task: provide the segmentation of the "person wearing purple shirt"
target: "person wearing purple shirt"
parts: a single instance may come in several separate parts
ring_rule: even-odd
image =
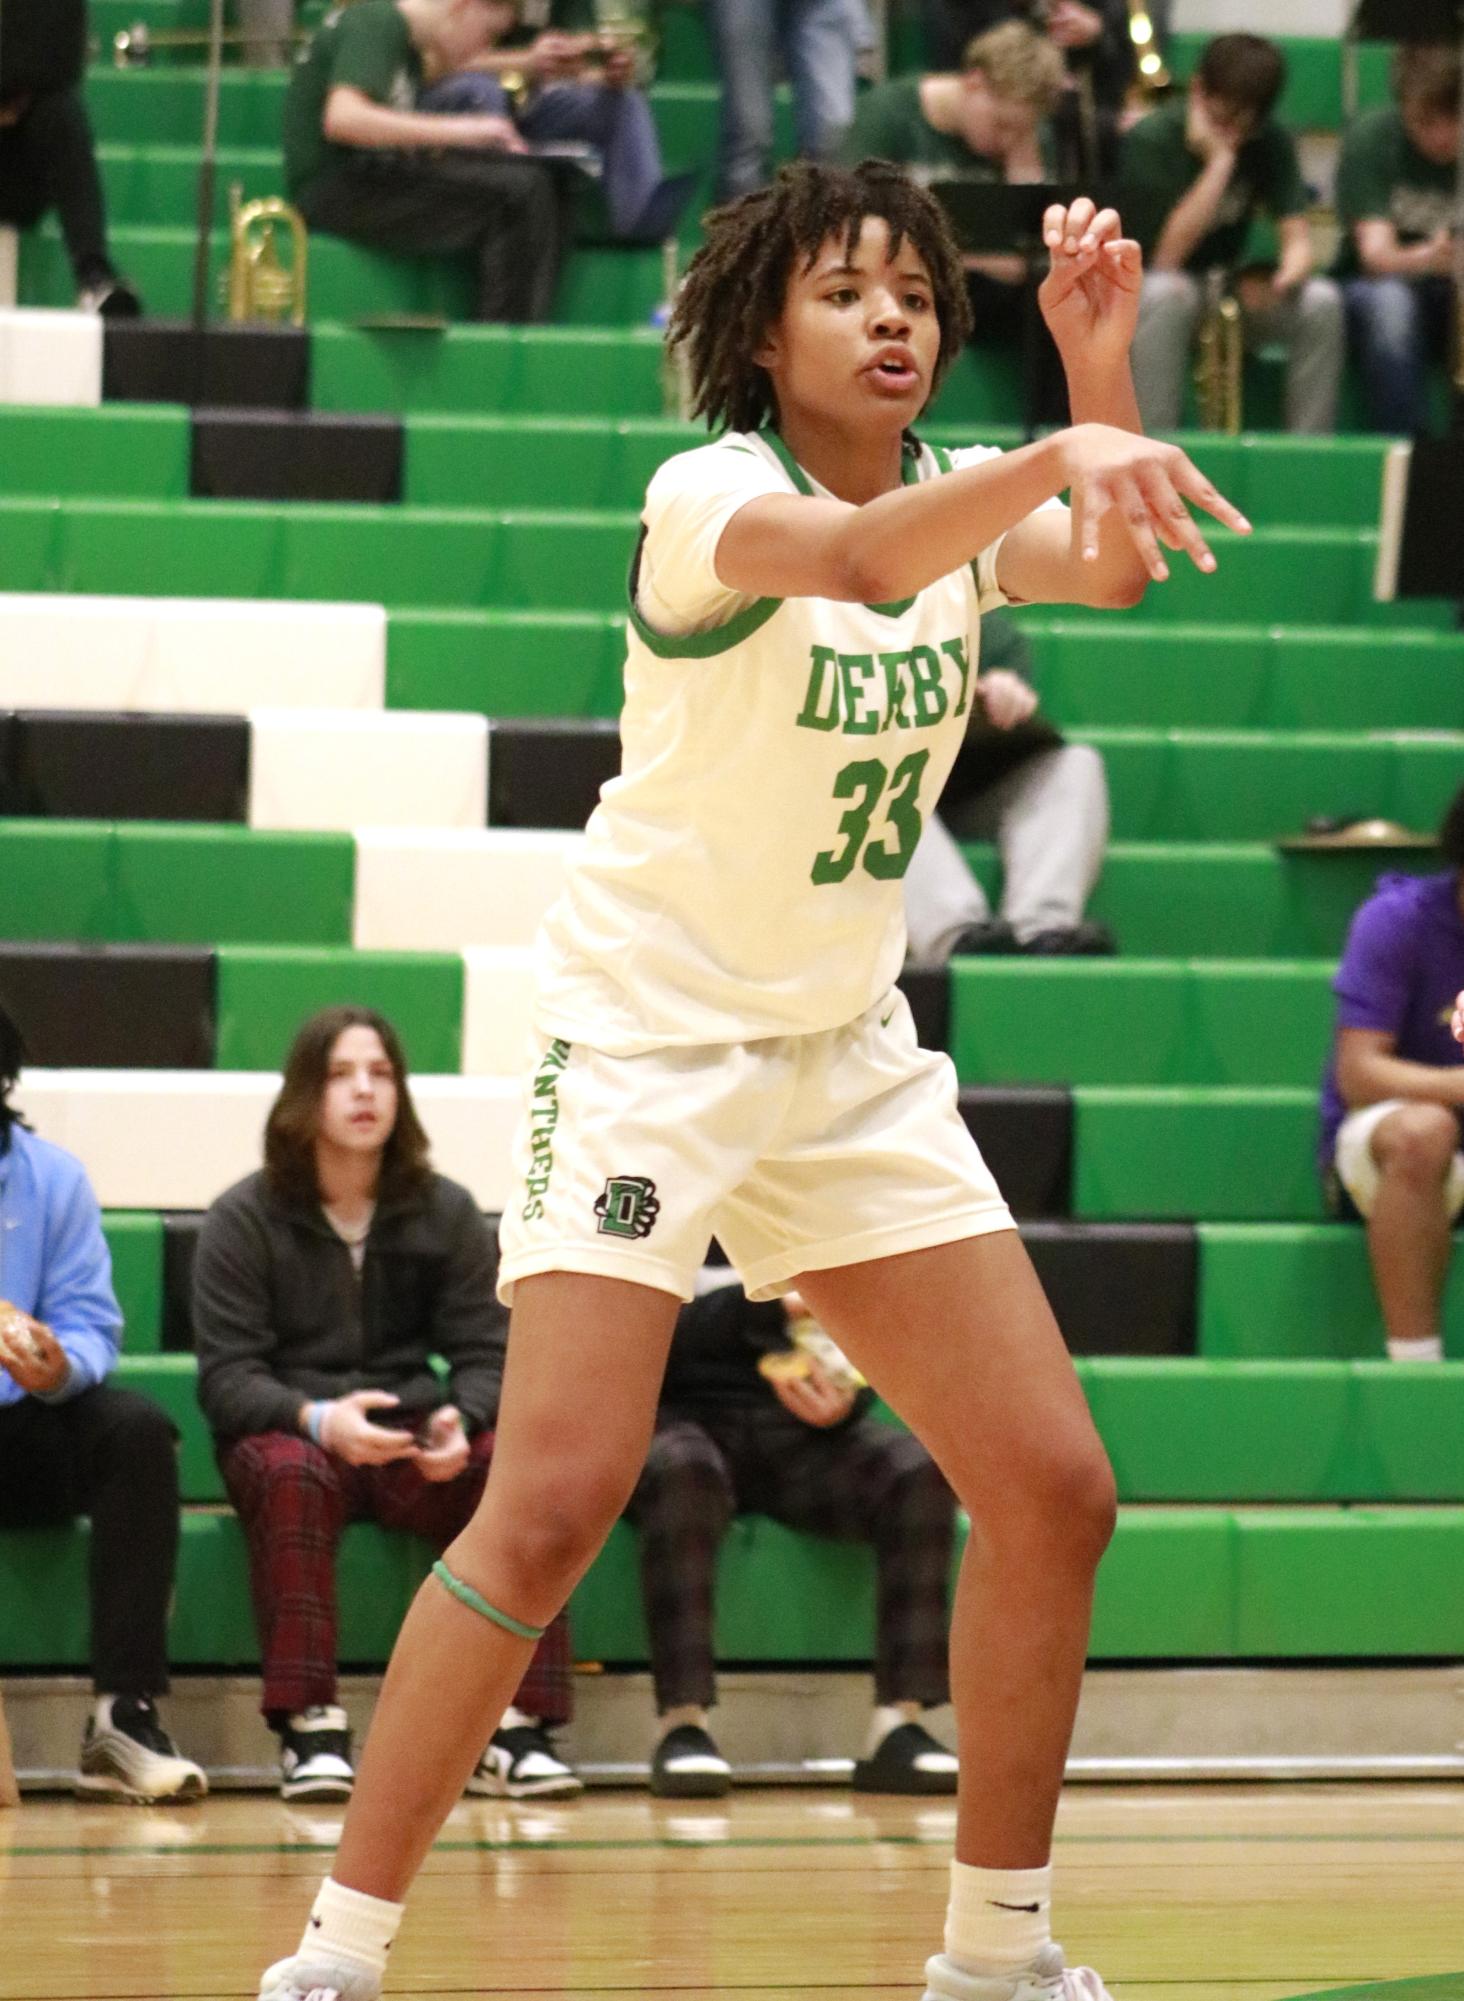
[[[180,1756],[159,1719],[155,1701],[169,1686],[165,1642],[180,1528],[176,1437],[167,1413],[143,1397],[104,1382],[116,1363],[122,1326],[97,1201],[80,1160],[33,1134],[9,1101],[24,1059],[23,1039],[10,1015],[0,1006],[0,1529],[51,1526],[89,1515],[90,1621],[95,1703],[86,1725],[76,1786],[82,1799],[171,1804],[201,1798],[208,1786],[201,1767]]]
[[[1451,1228],[1464,1206],[1464,1052],[1450,1031],[1455,998],[1464,987],[1464,791],[1462,787],[1447,810],[1439,837],[1447,872],[1421,877],[1386,875],[1354,918],[1333,988],[1338,998],[1336,1037],[1322,1089],[1320,1164],[1334,1214],[1364,1219],[1390,1356],[1397,1361],[1441,1360],[1440,1305],[1452,1247]]]

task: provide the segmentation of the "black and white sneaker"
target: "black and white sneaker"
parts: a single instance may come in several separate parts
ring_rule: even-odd
[[[862,1792],[911,1795],[949,1795],[957,1792],[958,1758],[917,1722],[908,1722],[889,1731],[872,1755],[855,1763],[853,1778],[853,1788]]]
[[[687,1798],[721,1798],[729,1792],[732,1779],[731,1767],[706,1729],[690,1724],[678,1726],[665,1734],[656,1747],[651,1764],[650,1789],[658,1797]]]
[[[290,1715],[281,1730],[281,1797],[286,1800],[344,1801],[350,1798],[355,1781],[351,1757],[351,1737],[345,1710],[337,1706],[317,1706]]]
[[[583,1792],[583,1780],[556,1752],[547,1728],[533,1723],[502,1727],[495,1733],[467,1784],[466,1790],[472,1796],[517,1799],[567,1799]]]
[[[202,1799],[208,1791],[207,1777],[197,1764],[181,1756],[163,1726],[154,1704],[149,1698],[101,1697],[86,1726],[75,1787],[76,1796],[84,1801],[126,1804],[189,1803]]]

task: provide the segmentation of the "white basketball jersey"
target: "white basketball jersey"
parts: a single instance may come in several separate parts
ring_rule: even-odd
[[[605,786],[564,891],[541,932],[537,1023],[544,1032],[623,1056],[672,1045],[730,1043],[834,1028],[859,1016],[892,986],[905,956],[902,879],[963,738],[975,694],[980,609],[1004,602],[994,579],[997,546],[903,602],[868,607],[816,598],[736,600],[733,614],[705,629],[668,634],[648,622],[646,573],[671,567],[680,535],[716,539],[736,508],[762,493],[816,491],[775,433],[731,434],[669,462],[652,481],[627,633],[622,774]],[[924,447],[905,455],[905,481],[938,477],[952,461]],[[995,454],[979,450],[958,454],[961,465]]]

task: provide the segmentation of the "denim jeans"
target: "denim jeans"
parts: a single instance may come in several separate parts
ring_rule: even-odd
[[[651,197],[663,178],[662,156],[653,116],[645,93],[634,89],[613,89],[597,83],[558,83],[537,90],[516,113],[500,81],[487,73],[465,72],[447,78],[421,94],[420,109],[441,112],[470,112],[512,117],[529,146],[569,141],[591,145],[601,154],[604,195],[612,230],[619,236],[633,233]]]
[[[796,144],[800,155],[822,158],[832,152],[853,117],[857,46],[863,26],[863,11],[857,0],[708,0],[708,14],[723,88],[717,170],[717,198],[726,200],[753,190],[770,178],[773,132],[773,93],[780,59],[793,88]]]
[[[1428,411],[1428,366],[1431,355],[1446,351],[1451,305],[1451,284],[1442,276],[1410,279],[1398,276],[1353,278],[1343,286],[1349,329],[1361,369],[1370,422],[1374,429],[1388,434],[1410,435],[1425,428]]]

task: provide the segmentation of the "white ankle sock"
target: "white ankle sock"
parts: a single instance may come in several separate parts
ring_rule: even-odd
[[[1388,1340],[1387,1347],[1390,1359],[1399,1362],[1430,1362],[1443,1360],[1442,1338],[1436,1335],[1432,1337],[1404,1340]]]
[[[657,1743],[661,1741],[676,1728],[691,1727],[706,1731],[709,1723],[709,1712],[700,1705],[687,1704],[674,1707],[657,1718]]]
[[[1051,1865],[1029,1870],[997,1870],[980,1868],[953,1861],[945,1938],[946,1954],[964,1970],[979,1975],[1010,1974],[1030,1964],[1050,1940]]]
[[[893,1731],[914,1719],[907,1711],[907,1705],[890,1704],[876,1706],[873,1712],[866,1748],[866,1757],[873,1757],[884,1741]]]
[[[327,1876],[314,1903],[299,1949],[302,1958],[324,1950],[379,1974],[384,1973],[388,1955],[406,1907],[347,1888]]]
[[[526,1714],[510,1703],[504,1712],[499,1725],[499,1729],[520,1728],[526,1727],[537,1728],[539,1719]]]

